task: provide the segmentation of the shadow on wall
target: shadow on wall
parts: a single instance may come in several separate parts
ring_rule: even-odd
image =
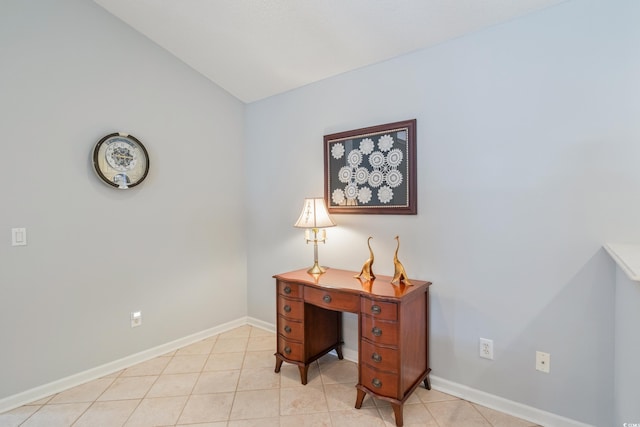
[[[610,425],[613,419],[614,363],[614,294],[615,266],[604,249],[600,248],[560,290],[557,294],[505,348],[506,362],[502,369],[513,374],[506,376],[510,389],[517,390],[517,400],[538,408],[576,420],[600,426]],[[550,373],[546,374],[535,370],[535,351],[551,353]]]
[[[611,425],[613,417],[614,371],[614,314],[615,266],[606,251],[601,247],[559,291],[546,305],[520,328],[516,319],[509,319],[505,314],[481,312],[462,298],[431,296],[431,366],[433,375],[452,380],[515,402],[575,420],[599,426]],[[495,339],[494,361],[480,359],[478,355],[478,338],[472,331],[502,331],[502,344],[498,335],[486,338]],[[550,353],[550,374],[542,373],[535,369],[535,351]],[[446,310],[455,310],[454,321]],[[466,319],[465,326],[460,319]],[[476,324],[470,325],[470,318]]]

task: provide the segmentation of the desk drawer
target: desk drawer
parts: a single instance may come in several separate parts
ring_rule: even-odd
[[[286,339],[278,335],[278,353],[288,359],[295,361],[303,361],[303,345]]]
[[[360,302],[358,297],[352,294],[337,291],[328,289],[318,289],[310,287],[306,287],[304,290],[304,298],[305,302],[324,308],[337,311],[358,312],[359,310]]]
[[[361,347],[362,357],[361,362],[368,364],[380,370],[396,373],[398,372],[398,350],[393,348],[377,346],[364,339],[361,342]]]
[[[304,302],[300,300],[294,300],[283,297],[278,297],[278,314],[287,318],[292,319],[302,320],[304,312]]]
[[[281,295],[292,298],[302,298],[302,293],[300,285],[294,283],[284,282],[278,281],[278,293]]]
[[[361,316],[362,328],[362,336],[376,344],[383,344],[397,346],[398,344],[398,324],[394,322],[380,320],[367,316],[363,315]]]
[[[365,387],[377,394],[384,396],[398,399],[402,396],[399,395],[399,377],[397,374],[384,372],[371,367],[365,364],[361,368],[361,384]]]
[[[386,302],[378,301],[363,297],[361,300],[361,311],[362,313],[376,318],[395,321],[398,317],[398,313],[397,304],[392,302]]]
[[[294,340],[302,341],[304,337],[304,328],[302,322],[293,321],[282,316],[279,316],[279,328],[278,333],[284,337]]]

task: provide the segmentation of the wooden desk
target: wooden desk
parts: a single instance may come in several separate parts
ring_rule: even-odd
[[[306,384],[308,368],[311,363],[332,350],[342,359],[342,311],[357,313],[359,322],[358,381],[355,408],[360,408],[366,393],[390,402],[393,408],[397,426],[403,426],[403,404],[422,381],[426,388],[430,390],[428,354],[429,282],[411,279],[413,286],[391,285],[389,276],[381,276],[371,281],[363,281],[354,277],[358,272],[330,269],[321,275],[311,275],[303,269],[286,273],[275,275],[277,298],[277,347],[275,372],[279,372],[283,362],[295,364],[299,367],[302,384]]]

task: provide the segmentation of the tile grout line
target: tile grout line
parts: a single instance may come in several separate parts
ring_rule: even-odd
[[[212,344],[212,346],[202,367],[195,382],[193,384],[189,392],[186,396],[184,403],[175,421],[174,426],[177,426],[182,416],[187,405],[190,400],[194,390],[200,379],[210,358],[216,343],[218,339],[218,335],[215,335],[215,340]],[[193,344],[200,343],[207,340],[213,338],[211,337],[207,338],[207,339],[199,341]],[[170,361],[164,369],[163,368],[163,373],[170,364]],[[174,354],[175,357],[178,354],[179,348]]]
[[[157,376],[156,380],[152,383],[150,387],[140,399],[138,403],[121,425],[125,426],[130,419],[140,406],[145,398],[153,387],[155,385],[176,355],[178,350],[174,350],[172,355],[169,361],[166,365]],[[127,370],[125,369],[120,372],[120,374],[116,378],[120,378],[124,373]],[[105,393],[103,392],[101,395]],[[163,356],[158,356],[161,357]],[[152,360],[154,359],[149,359]],[[106,388],[105,391],[106,393]]]
[[[122,371],[117,375],[116,375],[108,386],[94,399],[89,401],[81,402],[65,402],[56,404],[51,402],[54,398],[62,393],[67,390],[62,391],[49,396],[45,402],[38,406],[40,407],[36,410],[24,420],[17,425],[21,426],[27,422],[44,408],[48,406],[51,407],[51,406],[68,404],[83,403],[90,403],[85,410],[81,413],[71,422],[70,426],[77,423],[80,418],[90,409],[97,400],[115,381],[123,371]],[[28,404],[22,406],[29,406]]]
[[[469,402],[469,404],[481,417],[483,419],[488,423],[490,427],[494,427],[492,422],[484,416],[481,411],[479,411],[475,405],[473,403]]]
[[[115,382],[124,371],[125,370],[122,370],[114,377],[110,383],[96,398],[91,401],[89,405],[71,424],[71,426],[72,426],[78,422],[83,415],[89,411],[89,410],[98,400]],[[54,397],[53,397],[49,400],[53,400]],[[60,394],[61,393],[57,393],[56,395]]]
[[[31,418],[43,408],[46,404],[47,403],[44,403],[24,420],[18,424],[18,426],[22,426],[23,425]],[[47,401],[47,402],[52,399],[54,395]]]
[[[429,414],[433,420],[436,424],[436,426],[440,427],[440,424],[429,408],[426,402],[423,402],[422,399],[419,399],[423,404]]]
[[[233,395],[233,398],[229,410],[226,421],[227,427],[231,419],[231,414],[233,413],[233,409],[236,402],[237,393],[238,391],[238,387],[242,373],[243,368],[249,341],[250,339],[251,331],[250,329],[248,339],[244,349],[242,359],[242,363],[240,364],[240,368]]]

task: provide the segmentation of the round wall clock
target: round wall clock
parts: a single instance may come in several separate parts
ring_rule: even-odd
[[[125,189],[136,186],[144,180],[147,175],[149,168],[149,159],[147,151],[142,143],[136,138],[131,135],[120,133],[112,133],[99,140],[93,151],[93,166],[98,176],[107,184],[113,187],[121,189]]]

